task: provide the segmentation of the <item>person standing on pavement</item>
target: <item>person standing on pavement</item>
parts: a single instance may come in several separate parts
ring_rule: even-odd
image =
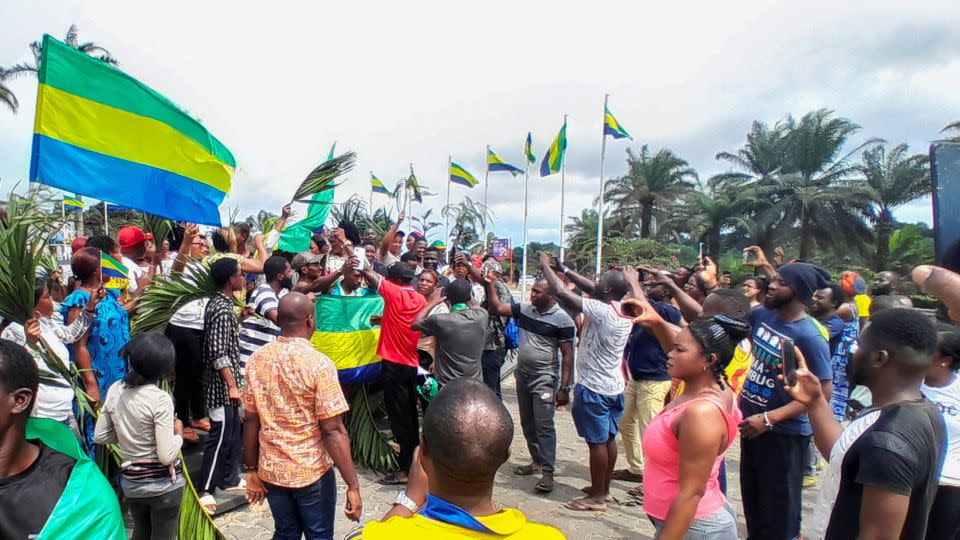
[[[200,496],[200,501],[211,514],[216,512],[216,501],[213,495],[217,489],[230,489],[242,486],[238,470],[241,447],[241,424],[239,412],[242,382],[238,325],[233,307],[236,293],[245,289],[245,279],[236,258],[224,257],[212,263],[210,273],[218,292],[209,301],[206,307],[204,318],[202,383],[204,388],[206,406],[211,423],[209,436],[205,444],[200,475],[195,486]]]
[[[245,370],[248,359],[261,347],[274,341],[280,333],[280,329],[277,324],[279,300],[292,288],[293,269],[285,257],[279,256],[272,256],[264,262],[265,282],[256,288],[251,294],[247,304],[250,315],[242,320],[239,334],[240,346],[241,369]]]
[[[644,456],[641,439],[648,425],[663,407],[671,386],[671,378],[667,371],[667,355],[654,334],[640,325],[634,325],[626,349],[627,363],[630,377],[624,393],[625,407],[620,423],[620,429],[628,468],[615,471],[612,479],[633,482],[643,482]],[[681,319],[680,311],[670,303],[670,289],[664,283],[654,283],[648,286],[646,293],[649,303],[665,322],[679,326]]]
[[[617,458],[616,436],[624,405],[623,391],[625,386],[621,368],[623,354],[632,326],[631,320],[620,316],[617,312],[619,301],[634,288],[637,296],[642,295],[636,270],[629,268],[625,271],[608,270],[596,284],[564,266],[563,273],[582,291],[591,297],[585,298],[569,290],[553,269],[553,258],[547,253],[540,253],[541,269],[558,301],[574,314],[582,313],[586,320],[576,364],[578,381],[574,391],[573,406],[573,418],[578,434],[586,440],[589,448],[591,484],[584,489],[587,496],[567,503],[566,508],[577,511],[605,511],[611,478]],[[569,394],[569,387],[560,386],[561,393]]]
[[[506,358],[506,339],[504,333],[506,318],[495,314],[489,318],[487,336],[482,358],[483,382],[494,391],[498,397],[502,397],[501,388],[501,370]],[[466,257],[463,253],[458,253],[456,259],[460,266],[468,270],[475,289],[481,297],[475,299],[482,307],[490,312],[490,306],[484,286],[486,276],[493,276],[493,286],[501,304],[512,304],[512,296],[502,277],[502,266],[495,258],[489,257],[484,261],[480,269],[476,268]]]
[[[468,378],[481,381],[481,357],[486,339],[488,312],[471,302],[471,284],[465,280],[456,280],[444,291],[436,287],[423,310],[415,318],[412,329],[420,332],[421,336],[435,336],[435,352],[433,367],[433,375],[440,387],[458,378]],[[443,303],[449,308],[449,313],[430,314],[436,306]]]
[[[384,310],[381,320],[381,331],[376,353],[382,358],[380,382],[384,389],[384,401],[391,430],[400,448],[398,459],[399,471],[383,478],[379,481],[386,485],[406,484],[414,453],[419,441],[419,422],[417,410],[417,393],[419,358],[417,346],[421,333],[411,328],[415,318],[428,303],[410,284],[413,277],[413,271],[407,264],[394,264],[387,269],[387,277],[383,278],[369,267],[364,267],[363,274],[368,283],[376,289],[384,300]]]
[[[531,464],[514,468],[514,474],[521,476],[543,474],[534,489],[541,493],[550,493],[554,487],[557,439],[554,419],[555,407],[569,404],[569,390],[558,390],[558,388],[569,388],[572,379],[575,327],[572,318],[560,308],[548,282],[544,279],[538,280],[532,285],[529,304],[502,304],[495,293],[493,277],[488,277],[486,283],[491,312],[500,316],[513,316],[519,328],[519,341],[517,367],[514,372],[521,425],[531,459]],[[561,356],[561,364],[557,365],[558,350]]]
[[[333,467],[337,468],[347,486],[346,517],[357,522],[362,512],[362,501],[357,477],[351,456],[350,439],[341,417],[349,408],[339,383],[336,368],[330,359],[315,349],[309,340],[316,327],[314,307],[308,296],[292,292],[281,299],[277,311],[281,334],[275,341],[260,348],[250,357],[243,397],[244,411],[244,465],[247,499],[252,505],[267,499],[275,524],[275,540],[297,540],[304,536],[309,540],[333,539],[337,491]]]
[[[829,348],[826,330],[807,313],[807,306],[814,292],[828,286],[829,274],[823,269],[807,263],[798,262],[782,266],[773,276],[763,307],[754,308],[749,315],[753,336],[752,348],[754,360],[738,401],[745,418],[740,425],[741,443],[740,484],[748,539],[777,540],[795,539],[801,532],[801,496],[804,468],[804,459],[812,432],[803,404],[796,401],[784,390],[784,383],[777,378],[781,371],[783,339],[790,338],[803,355],[811,372],[821,381],[824,395],[830,396],[832,381]]]

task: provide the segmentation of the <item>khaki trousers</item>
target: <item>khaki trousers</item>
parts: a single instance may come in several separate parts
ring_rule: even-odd
[[[620,429],[629,471],[634,474],[642,475],[644,468],[644,459],[641,440],[644,431],[655,416],[662,410],[666,396],[671,386],[671,381],[633,380],[628,382],[624,393],[625,407],[620,423]]]

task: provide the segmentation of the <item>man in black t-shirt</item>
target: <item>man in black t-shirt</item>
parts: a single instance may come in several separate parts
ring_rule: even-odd
[[[830,462],[809,527],[810,537],[831,539],[878,538],[922,539],[925,535],[928,515],[937,491],[939,473],[945,454],[945,427],[938,408],[921,395],[920,385],[932,361],[937,341],[937,329],[930,320],[918,312],[905,309],[891,309],[875,315],[861,334],[858,349],[849,363],[850,383],[868,386],[875,402],[844,429],[835,419],[815,377],[805,369],[798,370],[796,386],[786,388],[794,399],[806,406],[818,449]]]

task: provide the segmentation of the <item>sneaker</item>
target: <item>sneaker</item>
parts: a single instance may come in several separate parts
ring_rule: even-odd
[[[811,488],[815,487],[819,485],[819,481],[817,477],[813,476],[804,476],[802,486],[803,489]]]

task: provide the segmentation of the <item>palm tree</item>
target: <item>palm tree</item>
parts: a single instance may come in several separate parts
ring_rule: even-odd
[[[607,181],[606,190],[607,201],[613,204],[621,226],[621,230],[626,231],[638,225],[641,238],[649,238],[651,234],[651,224],[655,208],[667,206],[668,202],[690,189],[696,177],[696,172],[687,162],[674,154],[668,149],[661,149],[654,155],[650,154],[647,145],[642,145],[638,155],[628,148],[627,153],[628,172],[624,177]]]
[[[598,215],[596,210],[590,209],[583,209],[580,216],[570,216],[565,228],[569,247],[566,254],[568,261],[574,262],[578,271],[585,271],[590,269],[596,253],[596,244],[598,224]],[[606,240],[610,236],[605,236]]]
[[[430,219],[433,213],[433,209],[429,209],[421,216],[413,216],[410,218],[412,222],[416,224],[424,235],[425,238],[429,238],[433,230],[443,225],[443,222],[433,221]]]
[[[908,155],[908,144],[899,144],[888,151],[882,144],[864,151],[859,169],[864,178],[864,192],[874,207],[870,217],[874,224],[877,240],[874,269],[880,271],[885,269],[890,256],[889,243],[890,236],[894,228],[893,210],[912,201],[931,193],[932,189],[929,165],[929,156],[922,154]]]
[[[2,103],[14,113],[17,112],[19,105],[17,98],[11,89],[6,85],[7,81],[11,79],[13,74],[11,71],[5,68],[0,68],[0,103]]]
[[[941,132],[942,133],[949,131],[955,131],[960,132],[960,121],[956,121],[949,124],[942,129]],[[960,142],[960,134],[946,139],[947,141],[952,142]]]
[[[800,259],[809,258],[814,245],[861,248],[871,235],[864,218],[869,205],[855,184],[847,180],[858,173],[858,165],[850,161],[851,156],[867,147],[883,141],[872,137],[846,154],[839,155],[849,137],[861,128],[845,118],[835,116],[832,110],[822,109],[805,114],[798,123],[789,116],[784,123],[785,128],[783,162],[779,173],[770,182],[756,187],[757,195],[773,202],[760,216],[766,222],[798,227]]]
[[[0,101],[13,111],[17,112],[18,104],[17,99],[11,90],[3,84],[5,79],[12,77],[26,74],[36,76],[39,72],[42,54],[42,48],[41,41],[33,41],[29,46],[33,58],[33,62],[20,63],[8,68],[0,68]],[[118,62],[109,51],[93,42],[80,43],[78,37],[78,29],[76,25],[71,25],[64,39],[65,44],[83,53],[106,63],[116,66]]]
[[[713,181],[705,190],[688,192],[672,210],[672,217],[663,224],[665,229],[671,228],[689,232],[693,238],[698,238],[707,245],[705,253],[717,261],[721,250],[721,231],[731,227],[747,228],[749,220],[745,217],[753,202],[748,191],[744,191],[739,184],[717,188]]]
[[[68,46],[77,50],[82,53],[114,66],[118,65],[118,62],[107,49],[93,42],[88,42],[80,43],[78,37],[78,29],[76,25],[71,25],[63,41]],[[8,69],[16,74],[25,73],[38,74],[40,69],[42,45],[42,41],[34,41],[29,45],[33,58],[33,63],[20,63]]]
[[[492,222],[493,214],[484,204],[474,201],[466,196],[462,202],[443,207],[441,214],[446,218],[452,221],[450,232],[457,240],[451,247],[458,245],[471,245],[480,240],[479,231]]]
[[[772,129],[764,122],[754,121],[750,131],[747,135],[747,141],[745,145],[734,153],[726,152],[720,152],[714,157],[719,161],[726,161],[741,171],[733,171],[716,175],[711,179],[711,183],[721,183],[733,180],[740,182],[745,180],[755,183],[762,183],[769,182],[774,175],[778,173],[783,162],[784,140],[786,133],[785,125],[779,121]]]

